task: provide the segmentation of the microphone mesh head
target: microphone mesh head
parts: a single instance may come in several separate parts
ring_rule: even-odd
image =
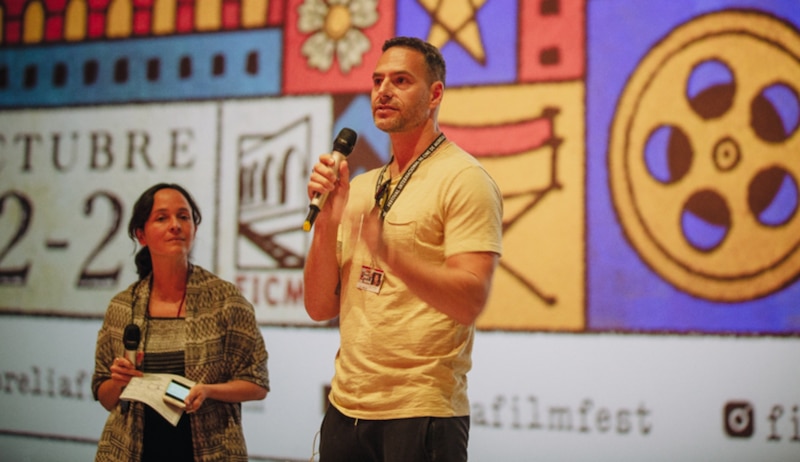
[[[131,350],[137,349],[140,342],[141,337],[141,333],[139,327],[135,324],[130,324],[126,326],[124,333],[123,341],[125,348]]]
[[[355,145],[357,140],[357,136],[356,132],[349,128],[344,127],[339,133],[334,141],[333,147],[335,152],[336,150],[346,156],[351,153]]]

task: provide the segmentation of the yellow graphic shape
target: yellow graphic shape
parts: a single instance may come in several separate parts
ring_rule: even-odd
[[[175,0],[155,0],[153,7],[153,19],[152,30],[154,35],[166,35],[174,33],[175,29],[175,23],[177,15],[177,5]]]
[[[800,36],[784,22],[761,14],[741,12],[722,12],[698,18],[676,29],[648,53],[636,69],[622,94],[609,139],[609,179],[615,208],[631,245],[655,272],[681,290],[709,300],[732,302],[747,300],[770,294],[794,280],[800,273],[800,215],[797,211],[779,226],[767,226],[760,222],[754,207],[754,197],[763,192],[754,187],[766,173],[778,168],[797,183],[800,178],[800,138],[797,134],[782,141],[765,141],[754,128],[752,114],[762,90],[779,81],[797,89],[800,85]],[[696,65],[709,61],[724,63],[731,71],[734,80],[729,104],[712,117],[701,117],[703,109],[693,105],[687,95],[687,81]],[[648,167],[646,156],[648,141],[659,127],[674,127],[685,140],[680,178],[672,181],[657,180]],[[725,230],[724,238],[711,249],[700,249],[689,240],[684,220],[688,211],[705,213],[709,221]]]
[[[204,0],[201,2],[199,1],[195,3],[195,25],[198,31],[211,31],[220,30],[222,23],[221,12],[222,4],[222,0]]]
[[[23,35],[22,39],[25,44],[39,43],[43,40],[44,34],[45,12],[42,4],[38,2],[31,2],[24,14],[24,22]]]
[[[268,0],[242,0],[242,26],[245,28],[257,28],[266,26],[268,14]]]
[[[123,38],[131,36],[133,28],[133,6],[131,0],[114,0],[109,4],[107,13],[106,34],[107,38]]]
[[[516,123],[536,119],[551,108],[558,108],[553,124],[558,146],[547,145],[511,155],[479,157],[481,162],[497,183],[504,197],[504,218],[503,255],[493,281],[492,291],[488,305],[477,321],[477,328],[485,330],[554,331],[581,331],[585,326],[585,184],[584,109],[584,87],[582,82],[555,84],[513,85],[488,88],[449,89],[440,112],[440,122],[445,125],[484,127]]]
[[[455,41],[459,44],[478,62],[484,64],[486,58],[479,28],[476,18],[476,13],[485,4],[486,0],[418,0],[422,7],[431,15],[432,23],[427,40],[437,48],[441,48],[450,41]]]
[[[84,40],[87,34],[87,12],[88,8],[85,2],[75,0],[67,4],[64,23],[64,37],[67,42],[76,42]]]

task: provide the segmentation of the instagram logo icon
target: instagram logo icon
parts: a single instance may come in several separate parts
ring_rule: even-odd
[[[727,435],[734,438],[748,438],[752,436],[754,432],[754,412],[753,407],[748,401],[730,401],[725,404],[723,412],[724,429]]]

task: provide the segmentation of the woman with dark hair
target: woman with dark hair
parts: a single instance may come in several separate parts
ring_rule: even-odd
[[[254,309],[233,284],[190,262],[190,254],[201,216],[199,209],[189,193],[180,185],[160,183],[146,190],[135,203],[128,228],[129,236],[142,247],[135,258],[139,280],[111,300],[98,335],[92,388],[94,396],[110,413],[99,443],[96,461],[247,461],[247,452],[241,424],[241,401],[264,399],[269,389],[265,343],[256,323]],[[175,427],[144,403],[120,401],[120,395],[132,377],[140,377],[144,373],[167,373],[181,375],[195,382],[184,402],[186,411]],[[129,324],[136,324],[142,333],[134,365],[124,357],[123,333]]]

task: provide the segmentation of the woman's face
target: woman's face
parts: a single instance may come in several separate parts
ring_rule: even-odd
[[[193,218],[190,204],[179,191],[167,188],[159,190],[155,195],[152,209],[143,229],[138,230],[136,234],[140,245],[148,247],[152,257],[188,257],[192,247],[196,232],[196,228]]]

